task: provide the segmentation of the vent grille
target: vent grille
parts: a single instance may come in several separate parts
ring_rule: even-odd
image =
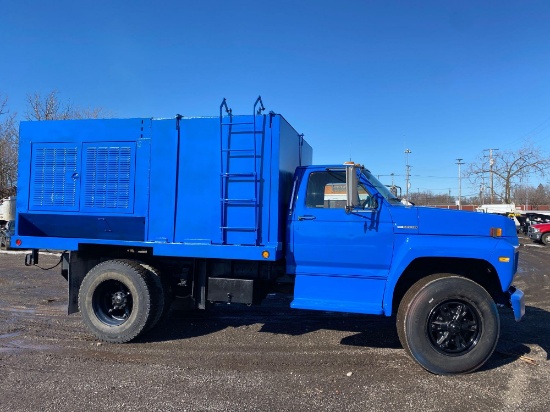
[[[30,209],[46,210],[50,209],[65,210],[78,210],[78,199],[77,195],[78,187],[78,179],[76,174],[78,169],[78,151],[77,147],[65,145],[34,145],[32,155],[31,191],[30,196]]]
[[[134,170],[134,146],[114,146],[106,147],[85,145],[84,161],[85,171],[83,186],[83,210],[91,211],[101,209],[106,209],[110,211],[133,212]]]

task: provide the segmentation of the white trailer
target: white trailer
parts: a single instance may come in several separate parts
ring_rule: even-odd
[[[0,226],[4,226],[6,222],[10,221],[15,220],[15,215],[16,197],[12,195],[11,197],[5,198],[1,200],[0,209]]]

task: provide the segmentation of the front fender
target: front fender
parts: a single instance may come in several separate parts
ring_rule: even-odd
[[[503,292],[508,291],[517,269],[518,257],[517,246],[504,239],[498,239],[490,237],[456,236],[426,235],[402,236],[397,235],[395,239],[394,258],[389,272],[383,299],[383,311],[389,317],[392,312],[394,291],[398,281],[407,268],[417,258],[447,258],[476,259],[486,261],[495,268]],[[509,258],[509,262],[499,261],[501,257]]]

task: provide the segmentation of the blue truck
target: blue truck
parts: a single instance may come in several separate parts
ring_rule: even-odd
[[[312,165],[312,148],[281,114],[266,113],[259,97],[249,115],[234,115],[224,99],[215,117],[155,119],[150,118],[21,122],[15,231],[11,239],[11,247],[30,250],[24,264],[38,264],[39,249],[63,250],[61,272],[68,282],[68,314],[80,311],[85,324],[99,340],[116,343],[128,342],[157,325],[176,297],[185,297],[199,310],[218,302],[249,305],[259,303],[270,293],[285,290],[293,294],[292,308],[389,316],[395,316],[399,338],[406,352],[425,369],[436,374],[468,373],[477,369],[492,355],[498,340],[500,328],[498,305],[511,307],[517,321],[525,314],[523,293],[511,285],[518,267],[518,240],[513,222],[505,217],[406,205],[377,180],[367,168],[351,162],[329,165]]]

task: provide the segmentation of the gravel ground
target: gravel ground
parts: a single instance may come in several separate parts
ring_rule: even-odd
[[[534,245],[529,239],[522,239],[520,271],[516,284],[526,292],[527,312],[523,321],[516,324],[510,310],[501,309],[501,337],[495,353],[481,370],[467,375],[446,377],[431,375],[406,356],[398,340],[393,318],[386,318],[294,310],[288,309],[289,299],[283,296],[271,296],[260,307],[218,306],[208,312],[189,312],[175,306],[165,321],[138,341],[121,345],[99,343],[83,326],[80,314],[66,316],[66,284],[57,269],[46,271],[23,265],[24,255],[16,252],[0,252],[0,411],[73,411],[77,410],[172,411],[251,411],[264,410],[295,411],[369,411],[419,410],[424,411],[459,410],[550,411],[548,391],[550,380],[550,247]],[[58,259],[57,255],[41,255],[40,266],[54,266]]]

